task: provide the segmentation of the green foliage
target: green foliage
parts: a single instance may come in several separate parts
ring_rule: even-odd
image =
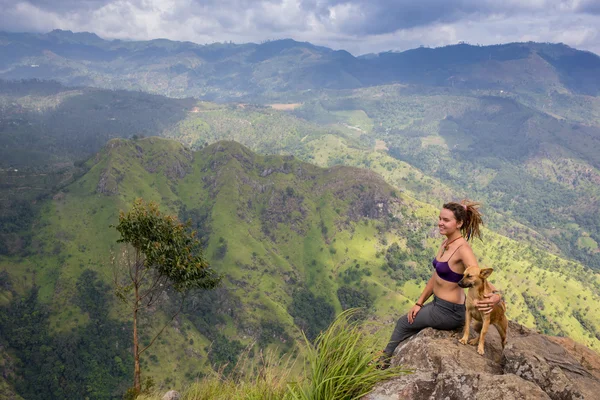
[[[35,212],[30,202],[25,200],[16,200],[10,205],[11,213],[7,213],[5,209],[0,216],[0,233],[9,233],[22,231],[28,227],[32,219],[35,215]]]
[[[0,184],[0,192],[7,192],[5,200],[0,195],[0,255],[12,255],[16,254],[27,255],[27,248],[31,241],[31,233],[29,229],[37,214],[38,210],[33,204],[27,193],[23,195],[17,195],[18,190],[10,186],[4,190]],[[3,172],[0,171],[0,180],[3,179]]]
[[[217,334],[210,347],[205,350],[208,352],[208,357],[214,370],[217,371],[222,370],[225,376],[229,375],[234,369],[237,363],[239,354],[245,347],[236,339],[231,340],[226,336],[222,334]]]
[[[217,288],[213,290],[192,290],[188,295],[188,299],[184,306],[183,312],[199,332],[211,340],[215,340],[220,330],[219,327],[226,325],[226,320],[225,316],[242,307],[239,301],[223,288]]]
[[[356,311],[353,315],[353,317],[361,320],[367,318],[372,311],[371,308],[373,306],[374,298],[369,292],[364,289],[360,291],[348,286],[341,286],[337,291],[337,295],[343,310],[356,309]]]
[[[375,384],[400,374],[410,372],[399,367],[395,367],[385,370],[378,369],[375,362],[379,354],[375,351],[376,345],[372,335],[365,333],[361,325],[355,322],[351,322],[354,310],[350,309],[338,315],[329,328],[318,336],[313,345],[306,339],[307,353],[307,359],[310,366],[306,381],[292,386],[290,392],[290,398],[297,400],[316,400],[359,399],[371,391]]]
[[[267,351],[252,359],[248,360],[248,353],[244,353],[244,358],[236,364],[234,371],[227,375],[220,371],[204,376],[185,389],[182,394],[182,400],[228,400],[232,399],[247,400],[280,400],[289,399],[288,390],[289,382],[295,378],[293,369],[297,360],[289,354],[283,357],[276,357],[274,352]],[[162,400],[163,394],[155,390],[154,394],[141,395],[137,400]]]
[[[597,169],[600,164],[597,156],[600,145],[597,139],[598,126],[588,129],[576,124],[570,125],[525,106],[515,99],[488,96],[477,97],[468,95],[447,98],[446,115],[442,116],[433,111],[421,112],[422,121],[410,121],[401,128],[389,124],[391,116],[380,114],[374,119],[384,124],[376,129],[378,138],[386,141],[391,156],[411,164],[450,187],[462,196],[477,199],[490,208],[494,225],[510,231],[514,225],[513,219],[546,234],[546,238],[559,247],[565,256],[578,260],[595,269],[600,266],[600,252],[581,251],[553,232],[555,226],[574,233],[568,226],[574,220],[594,238],[600,238],[595,209],[588,206],[591,193],[597,193]],[[440,100],[429,97],[416,97],[392,96],[392,102],[408,103],[416,101],[432,105]],[[432,193],[430,189],[418,189]],[[593,175],[595,184],[589,179]],[[437,123],[423,123],[428,120]]]
[[[430,254],[424,249],[419,239],[419,235],[409,232],[407,238],[407,245],[409,246],[410,252],[401,249],[398,243],[394,243],[387,248],[385,254],[386,263],[384,266],[389,275],[398,285],[402,285],[406,282],[411,280],[422,281],[428,280],[431,275],[431,269],[427,267]]]
[[[144,255],[144,269],[154,268],[160,276],[164,276],[171,282],[177,291],[183,291],[194,287],[210,289],[216,286],[221,279],[208,265],[202,254],[201,242],[195,238],[195,233],[188,234],[186,225],[179,223],[175,217],[162,214],[155,203],[146,203],[141,199],[137,199],[128,213],[121,212],[119,216],[119,224],[115,227],[122,237],[117,242],[131,244],[136,251]]]
[[[18,361],[17,366],[18,377],[13,383],[18,393],[26,399],[54,399],[77,398],[110,399],[120,396],[124,389],[124,381],[131,379],[131,372],[124,366],[124,362],[130,363],[131,356],[126,346],[121,345],[126,342],[130,334],[130,327],[109,318],[108,313],[111,305],[109,287],[98,279],[97,273],[86,270],[77,281],[77,300],[81,302],[82,308],[89,316],[89,323],[70,332],[49,335],[48,307],[39,302],[38,288],[34,286],[23,298],[14,293],[14,299],[9,305],[0,308],[0,339],[15,352]]]
[[[197,233],[198,238],[203,248],[207,246],[211,231],[210,222],[210,210],[199,208],[188,209],[185,204],[180,207],[179,216],[179,220],[188,223],[190,228]]]
[[[294,291],[292,301],[288,311],[294,318],[294,322],[304,333],[309,340],[314,340],[319,334],[319,333],[327,328],[334,317],[334,310],[333,306],[329,304],[325,298],[321,296],[315,296],[309,289],[301,288]]]
[[[110,309],[107,306],[107,298],[106,294],[110,292],[112,287],[98,278],[98,273],[92,270],[87,269],[79,277],[76,284],[77,293],[74,300],[76,304],[94,320],[107,320]]]
[[[280,321],[267,319],[260,321],[259,327],[260,325],[260,331],[257,342],[258,346],[264,348],[272,342],[274,342],[281,346],[282,345],[289,348],[289,347],[293,346],[293,339],[287,333],[284,325]]]
[[[545,334],[551,335],[555,335],[564,336],[564,332],[543,314],[542,312],[544,309],[544,303],[541,298],[533,296],[523,291],[522,295],[525,302],[529,310],[533,315],[535,320],[536,326],[538,330]]]
[[[133,260],[125,260],[129,284],[121,284],[119,274],[115,272],[116,295],[123,301],[130,304],[133,317],[134,382],[133,389],[135,394],[141,393],[141,378],[140,355],[150,347],[167,326],[166,324],[140,350],[138,324],[140,311],[153,306],[158,293],[169,288],[163,284],[171,285],[176,292],[187,292],[192,288],[211,289],[217,286],[221,279],[208,265],[203,256],[200,241],[195,238],[195,232],[188,232],[187,226],[179,222],[176,217],[162,214],[155,203],[146,203],[141,199],[136,199],[131,210],[127,213],[121,211],[119,215],[119,223],[115,228],[122,235],[118,242],[130,244],[136,253]],[[184,298],[178,311],[172,313],[171,320],[183,309]]]
[[[401,269],[404,261],[410,260],[410,256],[408,252],[402,251],[398,243],[394,243],[388,247],[386,251],[385,257],[388,267],[395,271]]]
[[[294,373],[295,359],[290,356],[276,359],[272,353],[256,358],[250,368],[246,365],[247,358],[240,362],[230,374],[212,374],[191,385],[182,393],[182,400],[227,400],[231,399],[250,400],[349,400],[358,399],[370,392],[377,383],[412,372],[401,367],[393,367],[387,370],[377,369],[377,360],[381,354],[376,351],[378,344],[374,336],[366,331],[367,326],[356,323],[355,310],[350,309],[340,314],[327,329],[319,335],[313,345],[305,336],[306,354],[306,369],[299,376]],[[142,395],[137,400],[159,400],[162,394],[157,393],[153,395]]]
[[[155,385],[154,378],[147,376],[142,383],[141,390],[138,392],[132,387],[127,390],[123,396],[123,400],[134,400],[142,398],[146,395],[150,394],[154,391]]]
[[[353,265],[355,266],[351,266],[344,271],[342,275],[344,283],[349,284],[353,282],[360,282],[363,276],[371,276],[371,271],[367,268],[363,268],[358,264]]]
[[[351,308],[360,308],[369,309],[373,304],[373,297],[369,292],[365,291],[360,291],[348,286],[341,286],[337,291],[337,295],[340,302],[344,311]]]
[[[10,276],[6,270],[2,270],[1,272],[0,270],[0,289],[5,290],[9,290],[9,292],[12,288],[12,283],[10,277]]]
[[[224,260],[210,260],[224,274],[232,291],[228,295],[197,296],[196,300],[190,292],[188,299],[196,303],[185,308],[176,331],[167,329],[155,353],[160,364],[143,363],[144,373],[155,377],[162,386],[166,377],[191,380],[210,369],[202,351],[221,331],[229,341],[238,340],[245,345],[242,332],[253,331],[254,339],[273,344],[278,342],[271,334],[262,334],[262,321],[279,321],[288,332],[294,332],[287,310],[291,313],[295,295],[288,288],[301,284],[315,294],[328,295],[325,301],[337,303],[334,297],[341,283],[343,288],[343,273],[359,264],[359,270],[368,265],[373,275],[352,286],[373,293],[375,306],[369,314],[370,318],[385,319],[390,312],[402,312],[421,287],[419,279],[431,276],[431,259],[439,242],[434,230],[436,209],[423,203],[415,202],[401,186],[397,192],[397,199],[390,201],[391,188],[368,171],[338,167],[326,171],[282,156],[262,157],[232,142],[222,142],[195,153],[185,177],[166,179],[163,170],[148,170],[157,163],[167,168],[182,149],[178,144],[156,138],[112,142],[110,150],[99,155],[96,164],[84,178],[71,185],[64,197],[46,203],[31,244],[36,246],[35,254],[28,260],[2,258],[0,267],[20,278],[18,288],[28,284],[28,269],[35,272],[44,298],[52,301],[54,327],[67,330],[76,324],[73,319],[59,313],[65,305],[81,301],[74,295],[76,278],[84,271],[84,266],[101,269],[110,245],[116,240],[116,231],[97,227],[106,227],[106,220],[114,220],[119,206],[137,196],[161,201],[174,212],[179,207],[180,215],[185,203],[188,213],[197,211],[197,225],[185,229],[210,226],[211,238],[207,242],[206,254],[215,255],[221,236],[229,246]],[[486,229],[484,242],[474,243],[475,254],[482,263],[495,267],[494,284],[506,290],[511,299],[509,317],[528,326],[535,326],[534,309],[571,337],[596,349],[598,340],[588,337],[588,327],[598,325],[598,313],[580,310],[585,319],[578,323],[570,314],[562,311],[568,305],[581,308],[575,297],[578,292],[596,302],[599,287],[581,265],[554,257],[523,240],[511,240]],[[100,173],[109,165],[124,172],[120,194],[99,196],[95,191]],[[532,287],[531,295],[543,300],[543,310],[534,304],[530,310],[520,293],[510,288]],[[391,207],[376,217],[365,217],[374,208],[373,202],[366,204],[365,198],[375,192],[374,198]],[[403,164],[378,152],[372,167],[380,168],[380,160],[402,170]],[[417,170],[406,184],[422,181],[423,187],[434,187],[443,192],[444,186],[426,186],[426,180]],[[303,212],[303,226],[288,224],[288,215]],[[266,237],[261,230],[263,208],[265,221],[279,221],[269,224],[271,235]],[[186,367],[180,369],[177,359],[192,351],[200,356],[187,358]],[[160,307],[150,320],[164,320],[166,310]],[[293,316],[301,324],[309,325],[296,311]],[[576,244],[579,236],[569,236],[566,242]],[[549,273],[542,283],[536,284],[544,271]],[[341,146],[339,151],[362,151]],[[513,228],[528,232],[527,227],[517,225]],[[387,243],[399,243],[388,252]],[[437,197],[433,193],[428,201],[435,204]],[[569,277],[568,286],[563,289],[563,281]],[[193,338],[195,349],[187,343]],[[486,209],[486,217],[495,211]],[[286,188],[293,188],[293,198]]]
[[[600,340],[600,330],[598,330],[594,324],[587,318],[585,316],[584,312],[582,312],[578,310],[574,310],[572,314],[577,320],[590,334],[591,335],[597,339]]]

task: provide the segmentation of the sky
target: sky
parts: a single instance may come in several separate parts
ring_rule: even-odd
[[[159,38],[200,43],[227,42],[244,43],[289,38],[337,49],[344,49],[355,55],[393,50],[400,51],[422,46],[436,47],[463,42],[486,45],[520,41],[561,42],[576,48],[600,54],[600,0],[25,0],[0,0],[0,31],[23,32],[46,32],[56,29],[93,32],[106,39],[121,39],[144,40]]]

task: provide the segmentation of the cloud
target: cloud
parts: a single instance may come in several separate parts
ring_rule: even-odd
[[[403,0],[399,1],[381,0],[371,1],[365,0],[343,1],[330,1],[329,11],[329,18],[325,22],[343,33],[359,35],[373,35],[391,33],[399,30],[425,26],[435,23],[444,23],[453,22],[479,12],[482,7],[475,2],[459,0],[454,2],[442,0],[425,0],[417,1]]]
[[[162,37],[171,39],[207,43],[219,41],[254,42],[288,37],[338,49],[343,48],[355,54],[393,50],[403,50],[421,45],[438,46],[464,41],[485,44],[529,40],[555,42],[561,41],[573,46],[600,53],[600,0],[421,0],[138,0],[0,0],[0,30],[46,32],[55,28],[95,32],[101,37],[144,40]]]
[[[521,15],[560,15],[565,12],[576,12],[587,13],[591,11],[593,5],[598,5],[598,0],[584,0],[586,4],[572,0],[555,1],[549,0],[532,0],[528,1],[514,0],[418,0],[308,0],[303,3],[311,6],[310,11],[317,13],[321,16],[320,20],[344,33],[360,35],[372,35],[392,33],[397,31],[442,24],[451,24],[456,22],[486,19],[490,17],[510,18]],[[329,13],[318,12],[324,8],[328,9]]]
[[[575,10],[582,13],[600,15],[600,1],[596,0],[581,0],[577,2],[576,1]]]
[[[53,0],[28,0],[27,3],[32,6],[41,10],[50,11],[56,11],[63,12],[77,10],[77,11],[92,10],[99,8],[111,2],[111,0],[59,0],[61,1]]]

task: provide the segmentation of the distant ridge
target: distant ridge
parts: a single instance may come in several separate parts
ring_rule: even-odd
[[[92,33],[55,30],[45,34],[0,32],[0,79],[55,79],[66,85],[83,85],[107,88],[142,90],[174,97],[194,96],[217,100],[249,98],[267,93],[322,89],[348,89],[393,83],[472,89],[524,90],[539,93],[566,92],[596,96],[600,91],[600,57],[593,53],[575,49],[563,44],[539,43],[532,42],[479,46],[464,43],[436,48],[420,48],[399,52],[384,52],[356,57],[344,50],[336,50],[290,39],[275,40],[257,44],[214,43],[205,45],[161,39],[142,41],[105,40]]]

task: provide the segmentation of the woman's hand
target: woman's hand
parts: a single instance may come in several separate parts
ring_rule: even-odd
[[[411,324],[413,323],[416,316],[421,309],[422,307],[418,305],[415,304],[409,311],[408,314],[408,318],[409,324]]]
[[[500,302],[502,298],[498,293],[494,293],[484,295],[485,299],[481,300],[475,300],[474,303],[480,312],[483,312],[484,314],[488,314],[492,312],[494,306]]]

